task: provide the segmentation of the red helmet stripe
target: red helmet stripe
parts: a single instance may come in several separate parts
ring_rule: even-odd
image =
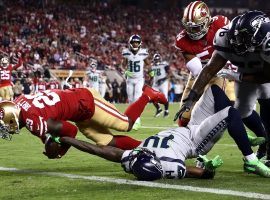
[[[200,1],[195,1],[193,4],[191,17],[190,20],[191,21],[195,20],[194,19],[194,13],[196,8],[198,4],[203,3]]]

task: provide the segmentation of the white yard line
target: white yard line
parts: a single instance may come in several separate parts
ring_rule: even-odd
[[[199,192],[216,194],[221,195],[236,196],[249,198],[262,199],[270,199],[270,195],[269,194],[265,194],[249,192],[245,192],[232,190],[228,190],[211,188],[196,187],[192,186],[182,185],[175,185],[160,183],[152,182],[136,181],[124,179],[111,178],[105,177],[91,176],[87,176],[71,174],[62,173],[54,172],[44,172],[29,170],[22,170],[15,168],[10,168],[0,167],[0,171],[5,171],[18,173],[29,174],[34,174],[50,176],[56,177],[60,177],[72,179],[81,179],[85,180],[102,182],[119,184],[126,185],[131,185],[145,187],[156,188],[169,189],[182,190],[195,192]]]

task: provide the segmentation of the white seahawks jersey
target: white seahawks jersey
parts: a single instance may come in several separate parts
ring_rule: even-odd
[[[166,178],[183,178],[186,172],[186,168],[184,163],[187,158],[194,158],[201,154],[204,155],[210,151],[214,145],[222,136],[227,127],[226,118],[228,117],[229,107],[227,107],[215,114],[214,107],[214,99],[211,88],[208,88],[195,106],[192,112],[192,116],[188,127],[180,127],[163,131],[155,135],[148,138],[141,143],[140,146],[146,148],[155,153],[158,158],[160,159],[163,171]],[[129,150],[122,155],[122,165],[127,172],[130,172],[128,157],[131,151]]]
[[[90,87],[95,89],[95,90],[99,91],[99,85],[100,73],[96,71],[95,72],[91,71],[89,71],[88,73],[87,71],[88,78],[89,76]]]
[[[134,74],[133,75],[133,76],[128,78],[143,78],[144,76],[144,61],[148,56],[149,55],[147,49],[141,48],[139,50],[136,54],[133,54],[128,48],[124,48],[122,52],[122,56],[128,60],[128,64],[127,69]]]
[[[225,26],[217,31],[217,32],[214,39],[214,46],[218,54],[220,55],[231,62],[232,64],[237,66],[238,67],[238,71],[244,73],[250,73],[250,74],[259,72],[263,69],[263,65],[265,61],[267,61],[266,62],[270,60],[270,56],[265,54],[264,51],[261,51],[255,50],[255,52],[249,52],[242,56],[236,54],[233,49],[229,43],[228,36],[228,26]]]
[[[164,61],[162,62],[155,64],[157,65],[152,65],[151,69],[154,71],[153,84],[156,85],[160,85],[159,81],[166,80],[167,76],[167,71],[169,66],[168,62]]]

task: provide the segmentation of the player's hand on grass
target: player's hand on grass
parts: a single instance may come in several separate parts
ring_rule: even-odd
[[[205,169],[214,170],[219,167],[223,164],[223,161],[219,155],[216,156],[212,159],[208,159],[206,155],[199,155],[197,159],[198,161],[203,163]]]

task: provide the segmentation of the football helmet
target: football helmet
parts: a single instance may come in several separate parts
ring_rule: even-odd
[[[155,55],[154,53],[153,59],[153,63],[156,64],[160,63],[162,60],[161,55],[157,53]]]
[[[18,134],[19,132],[19,110],[16,105],[16,104],[10,101],[4,101],[0,102],[0,137],[4,139],[11,140],[13,134]]]
[[[155,153],[154,153],[149,150],[145,148],[136,148],[130,153],[129,158],[130,158],[129,162],[129,166],[132,172],[137,178],[138,180],[151,181],[159,179],[163,177],[163,173],[162,166],[160,162],[159,158],[156,157]]]
[[[193,40],[198,40],[202,38],[208,32],[210,25],[211,21],[211,17],[210,12],[208,7],[204,2],[200,1],[195,1],[193,2],[192,2],[185,8],[184,13],[182,19],[182,24],[184,27],[189,37]]]
[[[247,52],[254,52],[255,48],[261,44],[263,39],[258,33],[260,28],[262,24],[270,21],[268,17],[266,17],[266,14],[260,11],[251,11],[247,12],[244,14],[239,18],[235,28],[234,34],[237,45],[239,48],[235,49],[237,54],[241,55],[246,53]]]
[[[132,35],[129,39],[129,48],[133,51],[138,51],[140,49],[142,42],[142,40],[140,36],[135,34],[136,35]]]
[[[9,59],[7,57],[3,57],[2,59],[1,57],[1,66],[5,68],[8,67],[9,63]]]

